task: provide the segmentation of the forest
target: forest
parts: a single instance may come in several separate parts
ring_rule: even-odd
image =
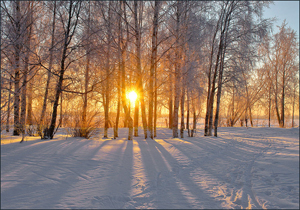
[[[266,126],[292,127],[299,126],[299,38],[296,33],[285,21],[279,26],[274,25],[274,19],[263,19],[264,8],[270,5],[270,1],[98,1],[1,1],[1,132],[12,130],[14,136],[39,135],[43,139],[53,139],[58,128],[69,128],[73,136],[89,138],[99,129],[103,129],[103,138],[108,138],[108,129],[113,129],[114,138],[118,138],[118,128],[129,128],[128,139],[133,139],[132,135],[154,139],[157,134],[157,127],[167,127],[172,130],[172,138],[184,138],[184,130],[190,138],[201,128],[196,126],[200,119],[204,119],[204,136],[218,136],[218,127],[254,126],[254,116],[261,119],[266,119]]]

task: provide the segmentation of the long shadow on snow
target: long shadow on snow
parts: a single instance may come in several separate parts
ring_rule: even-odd
[[[203,149],[204,151],[208,152],[212,155],[216,156],[220,156],[221,160],[222,159],[226,156],[221,156],[221,155],[225,153],[227,148],[228,149],[236,151],[235,152],[231,153],[227,157],[238,161],[243,160],[247,161],[248,159],[245,154],[249,154],[250,155],[254,153],[260,153],[266,147],[256,146],[248,143],[244,141],[238,141],[235,139],[229,139],[221,137],[215,138],[217,137],[204,137],[197,141],[195,139],[187,137],[188,138],[186,138],[180,140],[186,141],[198,147]],[[244,138],[246,140],[251,142],[254,139],[250,139]],[[221,141],[223,141],[222,145],[218,145],[218,143],[216,143]],[[263,142],[262,145],[265,146],[269,146]],[[169,143],[176,147],[176,145],[175,145],[170,142],[167,143]]]
[[[63,167],[72,165],[75,158],[75,165],[77,162],[74,154],[81,148],[92,142],[88,140],[72,141],[72,144],[76,143],[77,145],[72,148],[67,148],[64,152],[70,156],[66,157],[62,154],[55,154],[55,148],[59,148],[65,144],[67,140],[60,140],[58,145],[52,145],[51,141],[35,145],[29,148],[30,150],[24,152],[20,155],[22,159],[21,163],[26,165],[20,171],[16,171],[17,174],[24,174],[24,179],[21,178],[15,186],[1,192],[1,203],[3,208],[54,208],[65,193],[81,178],[80,174],[67,170]],[[86,158],[88,159],[93,157],[107,142],[107,140],[100,145],[93,148],[93,149]],[[95,164],[93,165],[85,165],[80,169],[86,171],[95,169],[99,164]],[[33,159],[39,158],[39,163],[35,165],[33,160]],[[40,157],[36,157],[35,150],[42,154]],[[6,202],[13,203],[15,204],[12,206],[6,206]],[[28,160],[28,165],[25,164]]]
[[[192,208],[220,208],[220,202],[215,200],[206,192],[202,189],[191,179],[190,174],[189,176],[190,171],[194,169],[194,165],[192,162],[193,158],[189,155],[182,153],[185,155],[191,160],[188,161],[190,161],[188,165],[182,166],[182,169],[184,166],[184,175],[178,175],[177,178],[196,199],[198,201],[200,201],[201,205],[200,207],[198,206],[193,206]],[[157,149],[158,149],[168,162],[170,164],[172,164],[176,166],[181,166],[181,165],[162,145],[155,141],[154,140],[154,144]],[[178,148],[177,145],[176,148]]]
[[[192,162],[196,162],[195,165],[198,165],[202,169],[207,172],[210,176],[214,178],[219,182],[224,182],[229,184],[233,184],[236,188],[240,188],[240,183],[231,183],[232,181],[234,182],[237,180],[230,180],[226,179],[227,172],[233,173],[232,168],[236,168],[237,172],[250,173],[250,171],[244,171],[247,169],[247,165],[251,164],[252,160],[263,149],[257,147],[257,151],[254,157],[252,152],[241,151],[238,147],[233,153],[229,153],[229,155],[216,154],[212,153],[210,157],[209,155],[210,161],[208,165],[206,162],[204,157],[203,161],[198,158],[193,157],[190,152],[185,151],[183,148],[169,141],[164,139],[163,141],[170,144],[180,151],[183,154],[189,158]],[[237,174],[235,179],[239,179],[242,174]],[[252,146],[244,143],[238,142],[247,146]],[[232,161],[236,161],[233,163],[236,165],[232,165]],[[226,168],[226,166],[233,167],[231,168]],[[196,142],[189,141],[194,144]],[[233,177],[232,173],[229,177]],[[209,144],[207,141],[205,144]]]
[[[138,143],[141,153],[144,167],[147,178],[150,181],[146,184],[148,185],[144,191],[141,195],[145,194],[145,196],[149,193],[150,195],[148,199],[144,200],[152,202],[156,205],[156,208],[173,208],[171,209],[180,208],[191,208],[192,206],[188,203],[187,198],[183,194],[179,188],[175,178],[170,174],[173,172],[168,171],[168,168],[162,156],[155,146],[154,147],[155,140],[146,140],[144,141],[138,141]],[[162,178],[165,178],[166,180],[161,181]],[[166,181],[168,184],[164,186]],[[170,186],[173,189],[169,189]],[[140,196],[139,194],[135,196]]]
[[[222,170],[222,171],[216,170],[220,168],[216,165],[220,164],[221,167],[224,166],[226,167],[228,162],[228,164],[232,164],[233,161],[238,162],[240,166],[243,163],[239,163],[245,159],[244,161],[248,161],[245,157],[252,154],[252,153],[248,154],[247,155],[245,151],[238,153],[236,152],[230,153],[230,156],[224,155],[221,153],[216,152],[216,149],[211,149],[214,147],[205,145],[206,144],[211,144],[208,142],[204,142],[206,143],[201,145],[194,143],[196,142],[190,142],[192,143],[199,147],[203,148],[206,153],[207,149],[208,148],[209,148],[208,157],[203,157],[203,159],[202,160],[200,156],[196,158],[191,155],[191,152],[189,152],[185,150],[181,147],[167,140],[163,139],[166,143],[170,144],[177,149],[183,154],[187,157],[193,162],[211,175],[211,177],[218,179],[216,180],[227,182],[225,174],[221,174],[227,171]],[[209,157],[209,164],[205,162]],[[214,165],[210,165],[210,164],[214,163]],[[235,167],[237,166],[233,166],[231,167]],[[181,139],[184,140],[186,139]]]
[[[117,209],[124,208],[126,202],[130,201],[130,193],[132,180],[133,166],[133,142],[131,141],[125,140],[111,140],[114,141],[123,141],[122,145],[118,149],[113,152],[112,156],[114,164],[108,170],[106,175],[107,181],[100,192],[95,196],[92,201],[93,205],[93,208]],[[124,152],[121,151],[124,150]]]

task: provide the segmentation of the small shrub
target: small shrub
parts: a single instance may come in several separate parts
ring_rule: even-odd
[[[71,132],[70,132],[73,138],[74,137],[83,137],[88,139],[95,135],[96,133],[96,129],[92,127],[86,127],[84,128],[81,127],[77,128],[71,128]]]
[[[37,136],[38,134],[37,130],[37,126],[35,125],[29,125],[26,129],[27,134],[30,136]]]

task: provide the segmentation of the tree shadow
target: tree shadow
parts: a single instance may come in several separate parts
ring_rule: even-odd
[[[8,208],[60,208],[60,202],[63,196],[78,182],[82,179],[87,179],[84,175],[87,171],[96,169],[99,165],[95,162],[91,164],[80,164],[84,159],[89,160],[103,147],[107,144],[107,141],[92,147],[87,155],[79,159],[77,153],[80,148],[87,147],[92,142],[88,140],[72,141],[73,147],[68,146],[69,140],[62,140],[52,145],[53,142],[49,141],[27,147],[26,150],[19,154],[14,154],[10,156],[16,162],[11,166],[4,166],[5,173],[3,170],[1,173],[3,181],[12,186],[6,189],[1,189],[1,204],[3,208],[7,208],[7,204],[14,204]],[[36,157],[36,153],[33,151],[39,151],[40,156]],[[76,165],[81,165],[80,170],[77,171]],[[60,151],[54,151],[58,148],[65,148]],[[6,180],[7,178],[11,178],[11,180]]]
[[[153,144],[166,160],[168,163],[172,165],[173,169],[173,171],[177,173],[176,177],[178,181],[182,183],[184,187],[189,193],[193,198],[193,204],[192,208],[221,208],[221,202],[214,199],[210,193],[198,186],[199,183],[195,183],[195,182],[191,177],[190,173],[196,168],[194,167],[200,167],[200,165],[194,163],[194,158],[187,153],[180,150],[185,156],[189,158],[188,163],[183,164],[179,162],[176,158],[172,156],[172,154],[165,149],[166,148],[157,142],[155,141],[154,140]],[[178,149],[178,146],[175,147]],[[175,146],[175,144],[171,145]]]
[[[135,197],[140,198],[140,201],[153,202],[156,208],[191,208],[191,206],[186,198],[179,189],[177,181],[172,175],[172,171],[169,170],[167,165],[165,161],[160,153],[153,144],[156,141],[152,140],[145,140],[143,141],[138,141],[138,145],[141,152],[142,160],[143,164],[143,168],[145,172],[145,177],[142,177],[147,180],[145,188],[142,193],[135,195]],[[143,196],[149,198],[147,199],[143,199]]]

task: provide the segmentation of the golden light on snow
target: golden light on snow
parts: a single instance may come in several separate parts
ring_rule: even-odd
[[[129,99],[132,105],[133,104],[134,105],[136,98],[137,100],[137,95],[135,91],[130,91],[132,92],[127,93],[127,99]]]

